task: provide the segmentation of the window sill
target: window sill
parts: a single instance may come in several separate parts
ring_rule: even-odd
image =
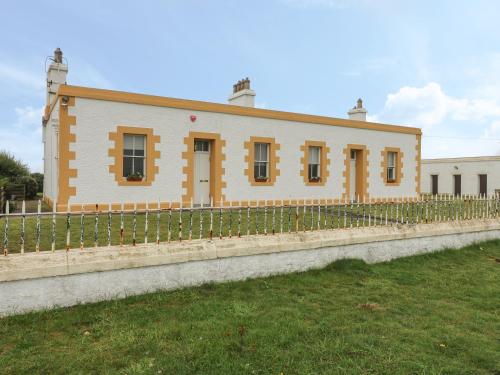
[[[145,179],[138,181],[128,180],[125,178],[123,178],[118,181],[118,185],[121,186],[149,186],[151,185],[151,181],[147,179]]]

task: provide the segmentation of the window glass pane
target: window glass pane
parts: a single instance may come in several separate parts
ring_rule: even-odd
[[[320,177],[319,170],[320,172],[319,165],[317,164],[312,164],[310,165],[309,166],[309,179],[319,179]]]
[[[394,152],[388,152],[388,166],[391,167],[395,167],[396,157],[396,153]]]
[[[124,137],[124,149],[129,150],[133,150],[133,136],[128,134],[125,134]]]
[[[268,161],[268,147],[269,145],[265,143],[255,143],[255,161]]]
[[[261,168],[261,176],[265,178],[269,177],[268,176],[267,169],[267,163],[263,163],[260,168]]]
[[[139,158],[135,157],[137,158],[133,158],[134,162],[134,173],[139,174],[142,176],[144,176],[144,158]]]
[[[209,141],[205,141],[199,140],[200,141],[195,141],[195,151],[209,152]]]
[[[145,136],[143,135],[135,135],[134,138],[134,148],[137,152],[137,150],[141,150],[144,151],[145,149]]]
[[[312,146],[314,147],[309,147],[309,163],[312,164],[319,164],[320,162],[320,147],[316,147]]]
[[[395,168],[391,167],[390,166],[387,170],[388,181],[389,180],[395,180]]]
[[[256,161],[260,161],[261,159],[261,144],[259,143],[255,143],[255,159]]]
[[[267,163],[263,162],[256,162],[254,166],[254,178],[257,179],[263,179],[268,177],[267,174]]]
[[[123,177],[127,177],[133,173],[132,170],[132,164],[133,158],[131,157],[124,157],[123,160]]]

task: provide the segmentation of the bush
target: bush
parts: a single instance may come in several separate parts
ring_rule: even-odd
[[[42,173],[32,173],[31,176],[32,177],[35,179],[38,185],[38,188],[37,193],[41,193],[43,192],[43,188],[44,176]]]
[[[25,198],[28,199],[32,199],[36,197],[38,190],[38,184],[36,180],[32,177],[30,176],[22,176],[14,179],[15,184],[22,185],[26,186],[25,187]]]
[[[6,151],[0,151],[0,179],[5,178],[11,180],[15,178],[18,178],[22,176],[28,176],[29,178],[30,173],[29,169],[26,164],[15,158],[13,155]]]

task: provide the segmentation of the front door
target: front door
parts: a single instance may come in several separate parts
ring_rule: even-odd
[[[454,175],[454,192],[455,196],[460,196],[461,194],[461,175]]]
[[[202,140],[195,140],[194,171],[194,204],[198,205],[203,203],[205,205],[210,203],[210,177],[211,173],[210,166],[210,141]]]
[[[480,174],[479,177],[479,194],[482,196],[486,196],[487,194],[487,175],[485,174]]]
[[[356,200],[356,196],[358,191],[357,180],[357,161],[356,163],[357,155],[357,150],[350,150],[350,172],[349,176],[350,182],[349,181],[350,191],[350,200],[352,201]]]
[[[431,189],[432,195],[437,195],[438,193],[438,175],[431,175]]]

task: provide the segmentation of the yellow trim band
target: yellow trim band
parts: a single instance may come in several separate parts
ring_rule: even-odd
[[[383,124],[313,115],[271,110],[249,107],[182,99],[164,97],[142,94],[66,85],[61,85],[58,90],[58,96],[73,96],[83,98],[98,100],[103,100],[128,103],[202,111],[270,119],[326,125],[380,131],[420,135],[422,133],[420,128]]]

